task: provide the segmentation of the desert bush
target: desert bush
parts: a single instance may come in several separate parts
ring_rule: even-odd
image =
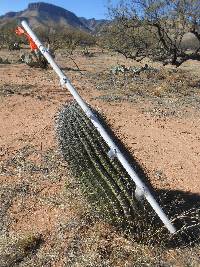
[[[69,28],[65,28],[61,33],[60,29],[53,28],[43,29],[41,28],[36,30],[38,35],[42,40],[50,45],[51,49],[55,50],[60,49],[65,49],[69,54],[73,54],[74,51],[77,47],[82,46],[88,46],[88,47],[95,44],[95,37],[88,33],[77,29]]]
[[[17,23],[16,21],[12,21],[14,22],[7,23],[1,27],[0,34],[0,47],[3,48],[7,48],[11,47],[14,43],[23,43],[23,38],[18,37],[15,33],[15,28],[17,27]]]
[[[156,0],[149,1],[139,0],[129,0],[125,1],[120,1],[119,5],[115,7],[109,7],[109,14],[113,21],[110,25],[106,27],[104,31],[105,41],[107,47],[122,54],[127,58],[138,60],[140,60],[145,57],[149,57],[155,60],[159,60],[165,63],[170,63],[178,66],[188,59],[200,59],[200,36],[199,32],[200,4],[199,0],[186,0],[188,1],[178,0],[171,1],[163,0],[162,1]],[[186,33],[191,33],[196,42],[195,49],[190,53],[187,52],[187,48],[183,44],[183,39]]]
[[[45,42],[48,47],[51,54],[54,55],[56,50],[61,49],[65,51],[65,55],[73,62],[79,71],[80,71],[79,67],[75,60],[73,56],[75,51],[80,47],[85,49],[84,50],[84,51],[88,51],[88,47],[89,47],[95,44],[95,37],[94,37],[90,34],[77,29],[69,28],[65,28],[61,33],[60,29],[52,28],[45,29],[39,28],[41,29],[37,29],[37,33],[40,39],[44,42]]]

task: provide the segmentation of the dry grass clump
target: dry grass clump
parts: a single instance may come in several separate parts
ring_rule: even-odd
[[[0,266],[3,267],[8,267],[16,265],[14,264],[18,264],[21,262],[30,254],[35,253],[38,248],[43,241],[41,235],[27,235],[29,236],[19,237],[21,238],[13,237],[8,238],[4,237],[0,237],[0,256],[1,254],[0,261]]]
[[[27,96],[32,95],[32,93],[34,86],[29,84],[27,85],[21,85],[15,84],[17,85],[3,84],[5,85],[0,85],[0,96],[6,97],[4,96],[20,95]]]
[[[156,70],[152,69],[151,71],[144,71],[139,74],[133,74],[128,72],[123,74],[114,75],[109,72],[101,72],[91,75],[90,79],[97,89],[102,91],[101,95],[96,98],[107,102],[130,102],[137,103],[146,100],[152,105],[152,109],[150,113],[161,115],[162,111],[163,110],[165,116],[173,115],[177,115],[178,110],[182,110],[189,106],[199,108],[200,99],[200,95],[199,91],[200,85],[198,78],[189,74],[185,71],[180,69],[172,69],[162,68]]]

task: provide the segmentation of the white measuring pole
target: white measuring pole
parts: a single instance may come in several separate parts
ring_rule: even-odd
[[[31,37],[41,52],[47,60],[59,77],[62,86],[66,86],[77,102],[103,138],[110,148],[110,151],[107,152],[110,157],[117,157],[127,172],[135,183],[137,191],[144,196],[155,211],[166,227],[172,234],[176,232],[175,228],[171,222],[150,192],[146,185],[143,183],[137,174],[128,162],[123,154],[118,147],[113,141],[99,121],[95,115],[87,105],[70,82],[63,72],[55,62],[52,57],[29,26],[26,21],[22,21],[22,25],[27,32]]]

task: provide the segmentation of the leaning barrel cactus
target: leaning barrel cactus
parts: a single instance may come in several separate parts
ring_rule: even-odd
[[[108,156],[109,148],[103,139],[90,121],[78,105],[74,103],[72,103],[62,108],[62,109],[58,115],[56,126],[57,126],[58,139],[63,156],[71,168],[73,174],[80,182],[82,189],[96,209],[101,214],[115,224],[121,226],[129,224],[134,220],[137,214],[137,208],[138,204],[135,198],[135,185],[127,173],[116,158],[112,159]]]

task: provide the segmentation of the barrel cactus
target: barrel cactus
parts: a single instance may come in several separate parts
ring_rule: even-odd
[[[57,117],[56,125],[59,145],[64,158],[68,163],[73,175],[77,178],[83,191],[97,211],[104,217],[116,225],[123,226],[131,225],[138,214],[138,206],[139,204],[135,197],[135,185],[117,158],[111,159],[108,154],[109,148],[107,144],[81,109],[76,103],[72,102],[62,108]]]

